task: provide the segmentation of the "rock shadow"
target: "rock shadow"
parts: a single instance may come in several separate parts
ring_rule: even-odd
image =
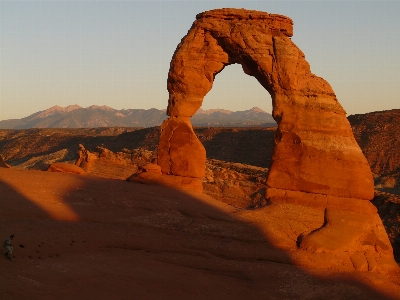
[[[11,231],[16,235],[15,244],[25,245],[15,250],[15,262],[1,261],[1,297],[27,297],[31,299],[40,299],[50,295],[59,299],[67,299],[74,295],[83,299],[88,297],[154,299],[322,299],[395,299],[392,292],[399,288],[388,281],[384,282],[387,291],[383,291],[382,277],[373,273],[349,273],[303,267],[295,265],[292,252],[279,249],[265,232],[253,222],[246,221],[240,216],[242,211],[203,195],[187,193],[169,188],[70,174],[6,169],[0,171],[0,186],[1,196],[0,209],[2,234],[6,236]],[[78,217],[76,221],[59,220],[30,200],[29,193],[35,193],[37,198],[57,208],[59,200],[69,207]],[[14,184],[17,179],[25,184]],[[378,281],[374,288],[373,279]],[[244,213],[252,214],[254,210]]]

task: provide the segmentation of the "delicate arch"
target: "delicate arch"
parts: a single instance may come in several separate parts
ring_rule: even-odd
[[[201,106],[204,96],[210,91],[215,77],[227,65],[234,63],[241,64],[245,73],[255,77],[271,95],[273,108],[273,116],[279,125],[275,137],[275,147],[270,170],[267,181],[269,197],[273,197],[274,193],[280,194],[285,190],[363,199],[373,199],[373,179],[367,162],[355,140],[345,112],[339,103],[330,85],[323,79],[312,74],[303,53],[290,39],[293,33],[293,23],[291,19],[284,16],[240,9],[216,9],[199,14],[188,33],[177,47],[171,62],[167,85],[169,93],[169,100],[167,114],[171,117],[163,123],[158,152],[158,162],[164,174],[187,177],[200,178],[204,176],[205,162],[205,149],[195,135],[189,119]]]

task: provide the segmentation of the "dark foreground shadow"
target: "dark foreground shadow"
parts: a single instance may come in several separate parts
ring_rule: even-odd
[[[0,299],[247,299],[395,299],[400,297],[394,293],[400,288],[377,274],[336,272],[324,269],[303,268],[295,265],[290,254],[275,247],[266,234],[253,225],[238,218],[236,209],[206,196],[185,193],[170,188],[138,184],[122,181],[59,173],[5,169],[0,171],[0,233],[5,239],[10,233],[15,234],[14,245],[14,261],[0,260]]]

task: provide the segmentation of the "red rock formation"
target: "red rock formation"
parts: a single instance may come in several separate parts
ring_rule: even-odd
[[[189,118],[184,117],[182,118],[171,118],[162,124],[160,141],[158,151],[158,163],[161,167],[163,173],[178,176],[200,178],[205,175],[205,165],[206,153],[203,146],[196,136],[191,125]]]
[[[277,226],[270,238],[278,245],[288,246],[297,241],[297,247],[315,253],[315,263],[319,264],[325,260],[318,253],[327,253],[335,259],[340,269],[348,268],[349,264],[356,270],[386,272],[397,268],[393,255],[393,251],[383,226],[373,206],[369,201],[374,197],[373,177],[369,166],[354,137],[345,112],[328,82],[312,73],[303,53],[290,39],[293,34],[292,20],[284,16],[240,9],[218,9],[199,14],[188,33],[178,46],[171,61],[168,79],[169,102],[167,112],[169,118],[162,124],[158,153],[158,163],[164,176],[187,178],[200,178],[204,176],[205,151],[192,129],[190,119],[201,106],[204,96],[210,91],[215,77],[227,65],[237,63],[241,64],[245,73],[256,78],[272,96],[273,116],[279,125],[275,135],[275,146],[267,182],[266,198],[271,204],[265,211],[265,216],[278,214]],[[307,227],[297,221],[303,216],[287,214],[287,210],[297,210],[305,212]],[[282,210],[282,205],[288,205],[286,210]],[[293,237],[288,241],[285,235]]]
[[[136,172],[138,169],[137,165],[132,163],[132,158],[130,153],[125,153],[121,152],[115,153],[103,147],[97,147],[95,152],[91,152],[85,149],[83,157],[81,151],[78,151],[78,158],[76,163],[79,163],[79,166],[89,174],[101,177],[107,178],[120,179],[124,180],[128,178],[131,174]]]
[[[345,113],[329,84],[323,79],[312,74],[303,53],[290,39],[293,33],[292,20],[286,17],[262,12],[239,9],[218,9],[199,14],[188,33],[182,40],[174,54],[168,76],[169,103],[168,108],[169,119],[164,122],[160,139],[158,160],[163,173],[175,175],[199,178],[203,176],[205,153],[192,131],[189,119],[200,108],[203,98],[211,88],[215,77],[227,65],[235,63],[241,64],[245,73],[254,77],[271,93],[273,104],[273,116],[279,125],[275,138],[276,143],[267,185],[273,188],[364,199],[369,200],[373,198],[373,179],[367,162],[354,138]],[[182,124],[182,129],[175,132],[176,124]]]

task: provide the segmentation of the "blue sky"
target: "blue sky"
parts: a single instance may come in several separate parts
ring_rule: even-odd
[[[246,8],[286,15],[294,20],[294,35],[292,39],[305,54],[313,73],[325,79],[330,83],[348,114],[400,108],[400,1],[167,1],[4,1],[0,1],[1,74],[0,120],[24,117],[55,105],[64,106],[76,104],[85,107],[92,105],[107,105],[116,109],[141,108],[166,108],[168,97],[166,83],[170,60],[178,44],[195,19],[196,14],[206,10],[224,7]],[[245,75],[239,65],[230,65],[216,77],[213,88],[206,96],[203,103],[202,109],[219,108],[234,110],[245,110],[257,106],[269,112],[272,108],[269,94],[258,83],[255,78]]]

